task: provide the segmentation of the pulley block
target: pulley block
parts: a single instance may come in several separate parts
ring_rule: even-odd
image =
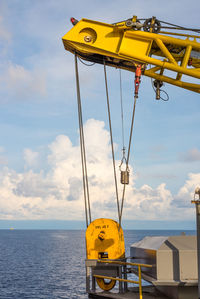
[[[126,171],[121,171],[120,175],[121,173],[121,184],[129,184],[129,171],[124,170]]]
[[[145,21],[143,25],[143,27],[144,31],[149,32],[151,32],[151,29],[153,33],[159,33],[161,28],[161,25],[159,21],[154,17],[152,18],[150,18]]]

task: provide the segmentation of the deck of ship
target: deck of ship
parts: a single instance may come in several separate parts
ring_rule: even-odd
[[[139,299],[139,288],[137,287],[133,287],[135,288],[129,288],[128,292],[124,293],[115,293],[103,291],[104,292],[93,292],[89,293],[88,297],[94,299],[106,299],[110,298],[115,299]],[[144,286],[142,289],[142,291],[143,299],[166,299],[169,298],[157,291],[156,288],[152,286]]]

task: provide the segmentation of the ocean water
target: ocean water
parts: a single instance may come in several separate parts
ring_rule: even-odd
[[[85,256],[85,246],[84,231],[56,230],[0,230],[0,299],[77,299],[79,298],[84,299],[88,298],[85,292],[85,268],[84,264]],[[128,230],[125,232],[126,254],[130,256],[129,249],[131,244],[142,239],[144,236],[169,235],[179,235],[182,231]],[[187,231],[186,234],[194,234],[194,231]]]

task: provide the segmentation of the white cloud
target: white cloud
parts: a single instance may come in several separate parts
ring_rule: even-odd
[[[23,173],[18,173],[12,170],[5,168],[0,174],[0,219],[84,219],[84,209],[82,185],[82,176],[79,146],[73,145],[69,138],[63,135],[59,135],[49,146],[50,153],[47,158],[49,166],[49,170],[46,174],[42,168],[39,172],[34,172],[33,168]],[[188,179],[185,184],[180,190],[175,199],[164,183],[154,188],[148,185],[144,185],[139,188],[135,187],[135,177],[131,175],[130,180],[130,185],[127,186],[124,208],[124,219],[133,219],[160,220],[185,219],[191,219],[193,216],[193,208],[190,203],[195,188],[200,182],[200,173],[196,174],[189,174]],[[109,132],[105,130],[103,122],[90,119],[85,123],[85,139],[87,148],[88,173],[90,189],[90,195],[93,219],[97,217],[102,217],[117,218],[117,209],[111,156],[110,153]],[[25,163],[30,168],[35,166],[38,160],[39,153],[26,148],[24,152]],[[120,198],[121,200],[122,185],[118,182]],[[116,166],[117,170],[120,161],[116,161]]]
[[[30,167],[34,168],[38,166],[39,162],[39,153],[37,152],[32,151],[32,150],[27,148],[27,149],[24,150],[24,156],[25,164],[25,168]]]
[[[184,207],[188,207],[190,203],[194,196],[194,192],[196,188],[196,187],[200,187],[200,173],[189,173],[188,176],[188,180],[186,180],[185,184],[180,189],[176,197],[174,202],[176,205],[177,206]]]

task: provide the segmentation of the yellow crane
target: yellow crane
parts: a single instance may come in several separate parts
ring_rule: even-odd
[[[75,54],[77,95],[78,103],[80,135],[81,152],[86,216],[87,221],[86,240],[87,260],[117,260],[124,259],[125,255],[125,249],[123,231],[121,227],[121,221],[125,188],[128,183],[128,163],[135,110],[135,106],[141,75],[145,75],[154,79],[154,84],[156,91],[156,98],[160,99],[160,89],[164,82],[195,92],[200,93],[200,82],[198,83],[200,76],[200,29],[187,28],[158,20],[154,17],[147,19],[138,19],[136,15],[130,19],[113,24],[108,24],[96,21],[85,19],[78,21],[71,17],[71,21],[74,27],[68,32],[62,38],[65,49]],[[84,60],[102,64],[104,65],[107,99],[108,102],[107,81],[105,67],[106,65],[135,72],[135,97],[132,120],[128,154],[126,164],[126,170],[122,172],[121,182],[124,186],[121,207],[117,196],[119,223],[113,220],[101,218],[91,221],[91,214],[90,209],[86,159],[82,118],[77,61],[77,56]],[[99,286],[104,290],[111,290],[115,285],[116,277],[107,282],[102,275],[96,275],[96,280]],[[108,103],[108,111],[110,125],[111,145],[112,143],[112,136],[109,107]],[[116,174],[115,175],[116,190],[117,189]],[[141,272],[140,274],[140,289],[141,287]],[[95,272],[98,273],[98,265]]]
[[[107,65],[135,72],[137,64],[142,64],[142,71],[144,75],[155,79],[159,82],[164,82],[178,86],[195,92],[200,93],[200,84],[195,82],[191,82],[191,79],[200,79],[200,30],[196,29],[186,28],[164,22],[166,26],[162,26],[162,22],[158,21],[155,17],[145,20],[143,24],[136,16],[131,19],[113,24],[108,24],[91,20],[85,19],[78,21],[73,18],[71,19],[75,26],[63,37],[63,41],[65,49],[77,55],[86,60]],[[188,32],[190,29],[194,34],[182,33],[184,31]]]

